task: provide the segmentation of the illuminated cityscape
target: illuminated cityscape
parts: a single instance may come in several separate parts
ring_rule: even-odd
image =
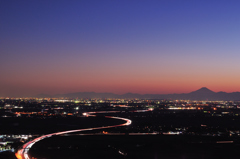
[[[240,61],[239,46],[240,36],[240,1],[232,0],[103,0],[62,0],[58,1],[38,0],[0,0],[0,159],[156,159],[238,159],[240,155]]]
[[[17,159],[42,158],[38,151],[46,148],[38,145],[42,139],[45,143],[51,138],[55,138],[55,136],[65,137],[92,136],[119,136],[128,137],[135,136],[139,137],[143,136],[150,137],[148,136],[156,137],[156,140],[164,140],[172,142],[171,137],[175,137],[178,144],[183,144],[183,139],[185,144],[191,145],[203,143],[206,144],[239,144],[240,126],[239,127],[240,116],[240,101],[202,101],[180,100],[136,99],[80,99],[58,98],[1,98],[0,102],[1,120],[1,126],[5,128],[1,130],[1,152],[15,152]],[[119,154],[119,158],[123,157],[128,159],[128,153],[133,153],[133,148],[140,144],[136,143],[127,148],[119,146],[115,143],[111,143],[109,147],[118,147],[114,152]],[[52,149],[60,151],[65,150],[66,145],[48,145],[47,149]],[[79,145],[75,145],[74,149],[78,149]],[[146,151],[148,151],[148,147],[143,146]],[[109,142],[107,137],[105,140]],[[94,123],[91,122],[98,121]],[[156,145],[156,143],[151,144]]]

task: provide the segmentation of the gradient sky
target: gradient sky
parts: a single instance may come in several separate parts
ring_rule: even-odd
[[[41,93],[52,94],[89,91],[102,92],[110,92],[120,94],[129,92],[136,93],[157,93],[161,94],[170,93],[188,93],[204,86],[216,92],[220,91],[231,92],[240,91],[240,1],[232,0],[125,0],[60,0],[56,1],[42,0],[0,0],[0,96],[28,96]]]

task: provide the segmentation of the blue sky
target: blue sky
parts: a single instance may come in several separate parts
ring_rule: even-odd
[[[0,80],[1,91],[0,96],[10,96],[24,94],[28,95],[40,93],[62,93],[80,91],[89,91],[123,93],[127,92],[142,93],[169,93],[186,92],[206,86],[215,91],[240,91],[240,85],[238,81],[240,68],[239,60],[240,22],[239,1],[208,0],[195,1],[189,0],[165,0],[151,1],[131,0],[99,1],[95,0],[69,1],[52,1],[42,0],[26,1],[10,0],[6,1],[2,0],[0,4],[0,50],[1,54],[0,65],[2,78]]]

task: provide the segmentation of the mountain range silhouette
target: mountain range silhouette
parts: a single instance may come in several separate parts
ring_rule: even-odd
[[[128,93],[120,95],[112,93],[106,93],[86,92],[81,92],[62,94],[50,95],[44,94],[40,94],[35,97],[42,98],[57,98],[61,97],[74,98],[103,98],[101,99],[110,98],[115,98],[124,99],[122,98],[129,99],[135,98],[142,99],[160,99],[185,100],[215,100],[213,101],[220,100],[240,100],[240,92],[234,92],[230,93],[222,92],[215,92],[205,87],[203,87],[195,91],[189,93],[175,94],[146,94]]]

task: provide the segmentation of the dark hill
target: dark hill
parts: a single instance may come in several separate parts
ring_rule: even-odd
[[[189,93],[175,94],[143,94],[145,95],[133,93],[128,93],[121,95],[116,94],[112,93],[106,93],[86,92],[80,92],[76,93],[60,94],[51,96],[49,95],[43,94],[35,96],[41,98],[44,97],[59,97],[78,98],[103,98],[101,99],[110,98],[127,98],[131,99],[135,98],[144,99],[169,99],[176,100],[174,99],[191,100],[240,100],[240,92],[234,92],[230,93],[222,92],[215,92],[205,87],[203,87],[195,91]]]

